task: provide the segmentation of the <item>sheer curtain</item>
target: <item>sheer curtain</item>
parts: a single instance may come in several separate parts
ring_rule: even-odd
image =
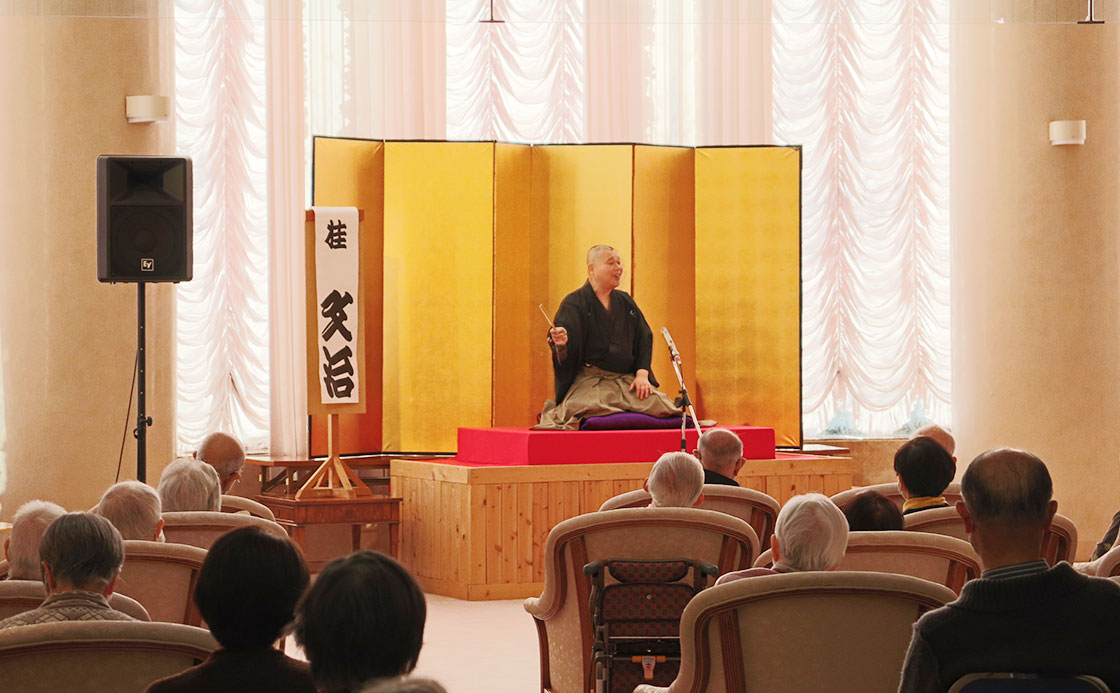
[[[949,4],[947,0],[896,0],[871,4],[860,0],[773,0],[773,115],[775,140],[804,145],[803,200],[803,428],[810,436],[828,427],[838,413],[850,413],[852,420],[830,428],[874,434],[889,433],[922,416],[947,424],[950,420],[949,219]]]
[[[194,169],[194,280],[177,285],[176,435],[178,452],[193,450],[204,435],[221,429],[239,437],[251,450],[265,450],[269,443],[269,416],[268,287],[269,278],[265,119],[265,0],[174,0],[176,100],[176,137],[179,153],[192,157]]]
[[[492,140],[537,143],[565,143],[586,141],[587,104],[584,0],[520,0],[516,2],[494,0],[492,18],[490,0],[447,0],[447,138],[455,140]]]

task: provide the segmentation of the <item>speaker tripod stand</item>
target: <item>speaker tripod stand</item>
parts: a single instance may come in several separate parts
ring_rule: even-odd
[[[146,319],[145,282],[137,282],[137,288],[138,299],[137,304],[138,311],[137,320],[137,355],[136,359],[137,375],[137,423],[133,433],[137,443],[137,480],[146,484],[146,440],[147,428],[151,426],[153,422],[152,418],[146,415]]]

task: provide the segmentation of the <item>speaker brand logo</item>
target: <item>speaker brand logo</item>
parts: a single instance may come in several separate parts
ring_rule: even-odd
[[[140,265],[141,271],[148,272],[153,272],[155,269],[155,263],[154,259],[150,258],[141,258]]]

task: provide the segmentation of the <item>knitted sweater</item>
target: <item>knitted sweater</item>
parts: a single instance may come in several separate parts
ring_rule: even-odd
[[[1042,573],[1005,579],[976,579],[966,583],[958,600],[926,614],[915,623],[913,636],[903,669],[900,693],[945,693],[958,678],[976,672],[1014,672],[1065,675],[1085,674],[1099,676],[1113,691],[1120,689],[1120,586],[1108,580],[1083,576],[1064,562]]]

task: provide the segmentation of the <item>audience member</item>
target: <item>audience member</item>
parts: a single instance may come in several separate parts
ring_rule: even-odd
[[[952,457],[940,443],[929,437],[916,437],[903,444],[896,452],[894,458],[894,470],[898,478],[898,487],[904,499],[903,515],[927,509],[950,506],[941,494],[955,476],[955,463]]]
[[[240,478],[245,461],[245,449],[239,440],[226,433],[217,432],[211,434],[204,439],[194,454],[194,458],[208,464],[214,468],[219,475],[221,493],[228,493],[232,487]]]
[[[219,476],[214,467],[190,458],[181,458],[175,460],[164,469],[158,485],[158,491],[164,512],[195,511],[220,511],[221,493]]]
[[[7,579],[14,580],[41,580],[39,548],[42,537],[47,528],[52,522],[66,513],[65,509],[55,503],[39,500],[33,500],[25,503],[18,508],[13,518],[10,536],[4,543],[5,556],[9,563]]]
[[[844,509],[844,514],[847,520],[850,531],[868,531],[903,530],[903,516],[897,505],[887,497],[877,491],[869,489],[858,493]]]
[[[779,512],[771,542],[773,568],[755,568],[728,573],[719,578],[715,584],[723,584],[738,579],[792,572],[835,570],[845,554],[849,529],[847,521],[842,511],[826,496],[816,493],[809,493],[795,496],[786,503]]]
[[[113,592],[124,558],[124,547],[120,534],[108,520],[92,513],[77,512],[64,514],[53,522],[44,533],[39,548],[43,580],[48,596],[39,608],[12,616],[0,622],[0,630],[19,626],[53,622],[102,620],[131,621],[135,619],[110,607],[107,598]]]
[[[273,647],[293,618],[295,606],[309,581],[308,567],[298,549],[289,541],[253,527],[232,530],[218,539],[209,550],[200,570],[194,598],[202,617],[221,646],[202,664],[156,682],[148,688],[148,693],[169,693],[199,691],[236,693],[254,691],[284,693],[315,693],[315,688],[307,664],[289,658]]]
[[[651,495],[651,507],[690,507],[701,504],[703,500],[704,471],[702,465],[696,457],[684,452],[670,452],[662,455],[654,464],[643,486]]]
[[[696,454],[704,469],[704,484],[740,486],[734,479],[745,463],[742,440],[730,430],[721,428],[710,428],[700,436]]]
[[[157,492],[146,484],[136,481],[124,481],[109,487],[102,496],[94,512],[110,521],[117,529],[124,540],[163,541],[162,533],[163,525],[161,501]]]
[[[304,648],[310,662],[311,674],[320,691],[327,693],[350,693],[381,679],[392,679],[411,672],[415,666],[422,645],[426,611],[424,596],[415,580],[402,565],[390,557],[370,551],[359,551],[347,557],[333,560],[323,570],[297,606],[294,627],[295,640]]]
[[[917,430],[911,438],[923,437],[927,437],[932,439],[939,444],[952,456],[954,463],[956,462],[955,451],[955,439],[947,429],[935,424],[929,424]]]
[[[963,501],[956,506],[985,569],[980,578],[966,583],[958,600],[924,615],[915,625],[902,676],[901,693],[946,692],[958,678],[973,672],[998,671],[1059,675],[1082,674],[1100,677],[1112,690],[1120,690],[1120,633],[1114,625],[1120,621],[1120,587],[1108,580],[1081,576],[1065,561],[1051,568],[1040,558],[1043,538],[1057,509],[1049,473],[1042,461],[1030,453],[1006,448],[984,452],[968,466],[961,483]]]

